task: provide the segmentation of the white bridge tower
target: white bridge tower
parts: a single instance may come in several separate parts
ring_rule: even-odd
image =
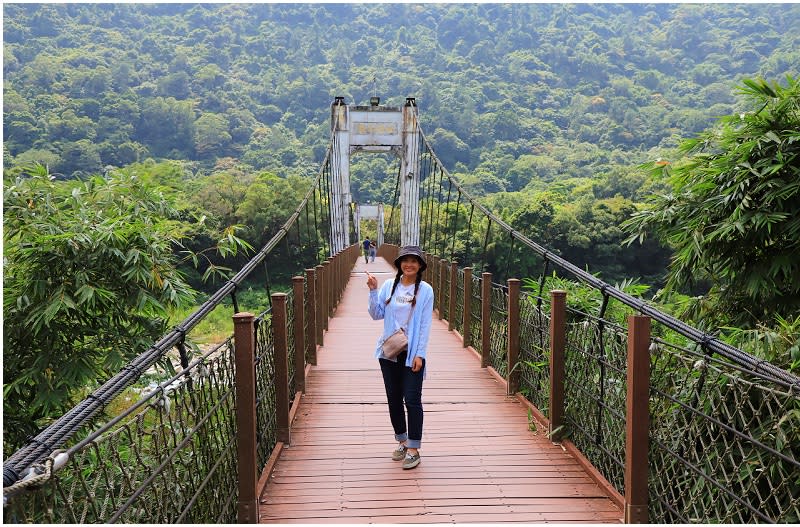
[[[400,183],[401,235],[401,245],[418,245],[420,224],[419,189],[420,180],[419,167],[419,142],[420,138],[417,108],[414,97],[407,97],[405,105],[401,108],[380,105],[379,97],[371,97],[370,106],[357,106],[345,105],[343,97],[336,97],[331,107],[331,124],[333,135],[331,166],[331,194],[330,201],[331,229],[331,249],[335,254],[350,245],[348,222],[350,204],[352,200],[350,188],[350,156],[356,152],[381,153],[391,152],[401,159]]]

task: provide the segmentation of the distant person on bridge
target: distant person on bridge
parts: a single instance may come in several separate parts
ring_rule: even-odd
[[[365,263],[369,264],[369,260],[368,260],[371,242],[369,238],[368,237],[362,242],[365,260]]]
[[[420,463],[420,450],[423,425],[422,388],[426,364],[426,354],[432,320],[434,297],[432,286],[421,279],[427,266],[421,249],[415,245],[401,248],[394,264],[398,271],[394,279],[385,281],[379,291],[376,277],[367,272],[367,285],[370,289],[368,311],[373,320],[384,319],[383,335],[378,340],[375,355],[379,360],[386,392],[390,418],[399,445],[392,453],[392,460],[403,461],[402,469],[412,469]],[[382,345],[385,339],[400,328],[404,329],[408,340],[408,347],[393,359],[388,359],[383,355]],[[406,409],[408,414],[408,425],[406,425]]]
[[[377,250],[376,245],[374,242],[370,242],[369,252],[370,262],[374,262],[376,256],[376,252]]]

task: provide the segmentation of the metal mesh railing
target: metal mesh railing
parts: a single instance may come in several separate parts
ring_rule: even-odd
[[[652,338],[650,349],[651,364],[650,391],[649,519],[656,523],[795,523],[800,515],[800,395],[788,384],[758,375],[732,363],[659,338]],[[564,433],[593,465],[620,493],[624,493],[627,377],[627,330],[609,321],[568,309],[565,358],[565,400]]]
[[[296,366],[295,357],[298,350],[294,330],[295,319],[294,312],[294,295],[291,290],[286,297],[287,324],[287,344],[288,348],[287,352],[288,368],[288,387],[289,405],[291,406],[294,396],[297,391],[296,372]]]
[[[471,297],[471,314],[470,318],[471,330],[471,345],[482,354],[482,338],[481,307],[482,285],[482,278],[473,273],[472,278]]]
[[[236,430],[233,387],[234,367],[231,341],[227,340],[193,362],[185,371],[158,385],[131,387],[112,401],[108,408],[121,412],[102,431],[89,435],[85,440],[47,458],[38,468],[42,471],[40,487],[29,487],[9,501],[4,510],[4,522],[9,523],[206,523],[212,520],[217,523],[235,522],[237,505]],[[6,497],[14,496],[14,486],[3,489]],[[59,467],[66,454],[69,458],[60,470],[53,470],[54,464]]]
[[[453,315],[452,323],[455,330],[464,335],[463,313],[464,311],[464,270],[459,268],[457,271],[455,279],[456,281],[455,309]]]
[[[625,438],[627,331],[619,327],[591,316],[568,309],[568,318],[574,321],[567,324],[565,358],[565,434],[616,489],[624,493]]]
[[[271,325],[271,314],[269,310],[258,316],[255,321],[256,336],[255,340],[256,352],[255,360],[256,396],[256,417],[257,451],[259,471],[265,466],[277,442],[277,422],[276,413],[277,401],[275,377],[275,359],[273,335]]]
[[[537,297],[523,292],[520,296],[520,344],[519,359],[520,379],[520,392],[546,416],[548,412],[550,383],[549,378],[549,315],[538,306]]]
[[[508,372],[507,355],[507,336],[508,300],[508,291],[507,287],[494,285],[491,290],[490,337],[490,345],[489,364],[502,376],[506,376]]]
[[[651,347],[651,377],[649,487],[651,518],[664,523],[797,523],[800,519],[800,395],[787,385],[757,376],[725,360],[659,340],[653,340]]]

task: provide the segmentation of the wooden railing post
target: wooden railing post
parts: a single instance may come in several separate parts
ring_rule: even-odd
[[[307,323],[308,329],[305,340],[306,348],[306,353],[309,363],[313,365],[317,364],[316,350],[317,342],[317,326],[316,322],[317,314],[316,281],[316,273],[315,269],[306,269],[306,295],[307,315],[308,319]]]
[[[563,423],[565,390],[564,391],[565,359],[566,300],[567,291],[559,290],[551,290],[550,344],[550,383],[549,406],[549,436],[552,441],[558,441],[560,437]]]
[[[624,515],[626,523],[649,523],[648,510],[649,393],[649,370],[650,318],[646,316],[628,315],[627,372],[626,437],[624,480],[625,484],[625,506]]]
[[[294,368],[295,372],[294,377],[297,392],[305,392],[305,316],[304,285],[305,279],[301,276],[296,276],[292,278],[293,286],[293,313],[294,319],[292,323],[293,330],[295,354],[294,359]]]
[[[272,298],[272,325],[274,349],[276,408],[276,440],[286,444],[290,444],[289,411],[289,383],[287,323],[286,293],[273,293]]]
[[[482,276],[481,309],[481,325],[482,329],[481,352],[481,365],[484,369],[489,365],[491,354],[491,312],[492,290],[492,274],[485,271]]]
[[[439,267],[438,271],[439,275],[440,291],[440,295],[443,295],[445,290],[446,280],[448,265],[447,267],[448,261],[442,258],[439,263]],[[440,321],[444,318],[444,314],[445,308],[449,309],[449,301],[447,307],[442,301],[440,304],[439,315],[438,317]],[[449,312],[448,317],[449,319]]]
[[[519,356],[520,342],[520,310],[519,306],[521,282],[519,279],[512,278],[507,280],[508,288],[508,306],[507,321],[508,327],[507,356],[507,395],[514,395],[519,389],[519,384],[520,372],[517,366]]]
[[[258,523],[257,491],[258,475],[256,408],[255,348],[254,314],[243,312],[233,315],[234,329],[235,379],[237,434],[238,497],[237,512],[237,523]]]
[[[465,348],[471,345],[471,339],[472,335],[471,326],[471,311],[472,295],[471,291],[472,287],[472,268],[467,266],[464,270],[464,277],[463,288],[464,292],[463,319],[463,345]]]
[[[324,266],[320,264],[316,266],[316,285],[315,289],[316,319],[317,343],[320,347],[324,345],[324,332],[325,326],[324,307]]]
[[[448,319],[448,330],[451,331],[455,328],[455,324],[456,302],[458,265],[456,261],[450,263],[449,276],[449,296]]]

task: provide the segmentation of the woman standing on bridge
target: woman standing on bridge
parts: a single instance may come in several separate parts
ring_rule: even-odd
[[[421,279],[427,266],[421,249],[416,246],[404,246],[393,263],[398,271],[394,279],[385,281],[379,291],[376,277],[368,273],[367,284],[370,290],[368,312],[374,320],[384,319],[383,333],[378,341],[375,356],[379,359],[387,397],[390,418],[399,446],[392,452],[392,459],[398,461],[403,460],[403,469],[412,469],[420,463],[419,451],[423,428],[422,385],[425,374],[426,354],[432,319],[434,297],[432,287]],[[386,358],[383,353],[382,346],[385,339],[401,328],[405,331],[408,341],[408,347],[393,359]],[[406,409],[409,417],[406,425]]]

